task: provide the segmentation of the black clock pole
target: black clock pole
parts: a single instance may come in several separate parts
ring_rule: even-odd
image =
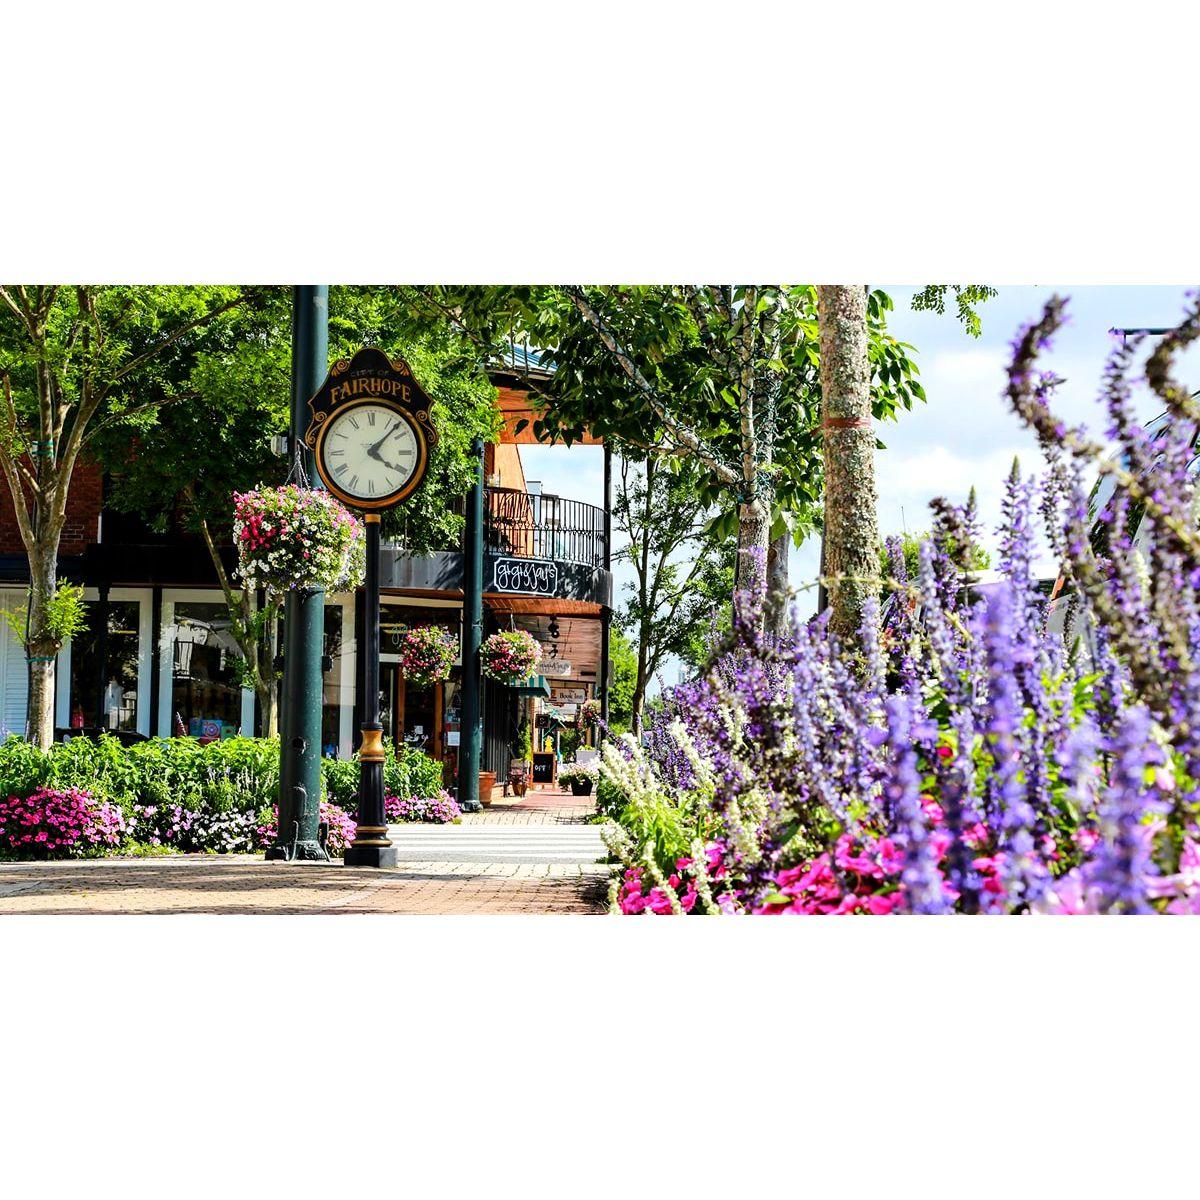
[[[345,850],[344,859],[346,866],[393,867],[397,862],[397,852],[387,835],[384,800],[382,724],[379,719],[380,587],[380,516],[376,513],[365,514],[366,550],[361,678],[363,683],[364,716],[360,752],[360,783],[358,799],[358,822],[354,842]]]
[[[286,598],[284,662],[280,720],[280,785],[277,840],[266,850],[266,859],[327,861],[328,856],[319,841],[319,807],[321,788],[322,659],[324,624],[324,593],[321,589],[291,590]],[[293,366],[290,453],[293,464],[299,460],[311,486],[319,486],[312,455],[302,440],[308,423],[307,404],[326,376],[328,354],[328,285],[295,286],[293,300]]]

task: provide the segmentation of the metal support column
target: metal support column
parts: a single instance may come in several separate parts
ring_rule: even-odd
[[[472,453],[476,460],[476,479],[467,497],[465,518],[463,560],[464,598],[462,658],[461,726],[458,783],[458,803],[465,812],[480,811],[479,780],[482,735],[481,722],[479,651],[482,639],[482,621],[484,485],[483,440],[477,436],[472,443]]]
[[[322,661],[324,624],[324,591],[310,589],[288,592],[285,609],[284,669],[280,713],[281,766],[277,841],[265,852],[268,859],[328,860],[318,838],[321,773]],[[302,441],[309,417],[307,402],[323,383],[328,367],[328,285],[310,285],[294,287],[291,424],[289,442],[290,461],[295,464],[298,458],[311,486],[319,486],[311,454]]]

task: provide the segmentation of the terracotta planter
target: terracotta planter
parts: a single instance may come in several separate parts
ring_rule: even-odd
[[[479,772],[479,798],[482,805],[490,805],[492,798],[492,794],[495,784],[496,776],[495,772]]]
[[[528,787],[527,779],[523,778],[513,778],[510,781],[514,795],[518,797],[522,797],[526,795]]]

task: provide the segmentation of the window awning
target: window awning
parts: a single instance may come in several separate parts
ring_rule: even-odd
[[[549,685],[545,677],[541,675],[532,675],[522,683],[512,688],[518,695],[539,697],[548,699],[551,693]]]

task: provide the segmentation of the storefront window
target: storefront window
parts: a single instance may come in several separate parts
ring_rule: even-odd
[[[72,640],[70,663],[70,723],[72,728],[99,727],[113,731],[135,731],[137,727],[137,691],[139,644],[139,605],[135,602],[110,602],[106,622],[102,620],[103,608],[97,601],[87,603],[87,628]]]
[[[172,679],[172,719],[182,723],[185,733],[194,737],[217,738],[234,736],[241,728],[242,718],[241,653],[231,632],[228,611],[223,603],[177,602],[174,609]]]

